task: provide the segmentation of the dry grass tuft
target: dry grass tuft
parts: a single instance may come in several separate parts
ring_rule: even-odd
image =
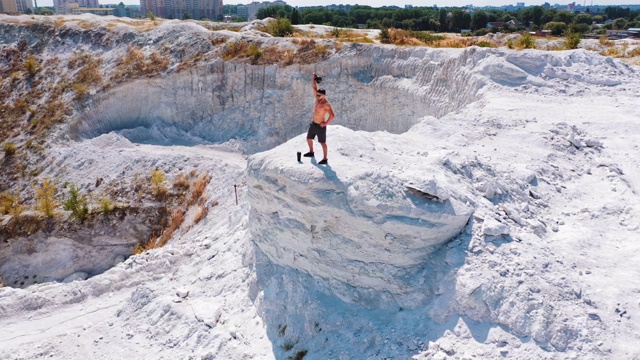
[[[136,255],[152,249],[156,248],[157,237],[153,236],[152,238],[145,242],[142,242],[136,245],[137,246],[132,249],[132,254]]]
[[[208,207],[204,206],[199,206],[195,209],[194,222],[196,224],[200,222],[200,221],[208,215]]]
[[[173,183],[173,188],[177,189],[180,191],[186,191],[190,188],[190,184],[189,177],[185,174],[181,172],[176,175],[176,176]]]
[[[608,39],[609,38],[605,35],[601,35],[598,40],[601,45],[606,46],[613,46],[614,44],[614,42]]]
[[[249,45],[247,41],[243,39],[243,40],[236,41],[230,42],[225,45],[221,55],[224,60],[230,60],[246,53],[248,49]]]
[[[211,179],[211,176],[207,174],[202,174],[194,183],[191,191],[191,195],[187,204],[188,206],[192,206],[198,202],[200,198],[202,198],[207,185]]]
[[[604,56],[608,56],[617,57],[621,55],[621,50],[617,48],[613,47],[609,48],[608,48],[600,52],[600,54]]]
[[[163,247],[169,240],[173,235],[178,228],[183,224],[185,217],[185,211],[181,208],[177,208],[172,214],[170,218],[166,228],[165,228],[157,242],[156,241],[155,247]]]

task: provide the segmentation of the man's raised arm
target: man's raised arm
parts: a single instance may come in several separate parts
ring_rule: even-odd
[[[314,94],[313,93],[315,99],[317,92],[317,89],[316,76],[315,71],[312,76],[312,83]]]

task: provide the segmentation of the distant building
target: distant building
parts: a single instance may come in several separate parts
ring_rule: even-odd
[[[31,0],[0,0],[0,13],[9,14],[23,14],[27,13],[28,8],[29,9],[33,10],[33,5]]]
[[[15,0],[0,0],[0,13],[9,14],[18,14],[17,5]]]
[[[56,14],[72,14],[72,9],[79,8],[99,8],[100,6],[98,0],[54,0],[53,3],[55,10]]]
[[[488,22],[486,26],[486,27],[490,29],[495,28],[502,28],[500,27],[504,26],[505,22]]]
[[[141,0],[140,7],[140,12],[146,17],[149,11],[158,17],[172,19],[181,19],[187,16],[194,19],[199,19],[206,18],[212,20],[222,20],[224,11],[222,0]]]
[[[246,20],[248,20],[248,7],[243,5],[238,5],[237,7],[237,11],[236,15]]]
[[[16,2],[18,13],[22,13],[23,14],[27,13],[27,9],[31,9],[33,12],[33,4],[31,0],[16,0]]]
[[[525,27],[525,24],[523,22],[514,19],[507,22],[507,26],[508,25],[512,27]]]
[[[259,2],[255,1],[251,3],[246,6],[246,14],[247,14],[245,18],[249,21],[255,20],[257,18],[256,16],[259,9],[268,7],[276,5],[286,6],[287,4],[285,1],[277,0],[272,2],[270,1],[265,1]],[[239,14],[240,12],[240,7],[238,7],[238,16],[243,16]]]
[[[521,8],[525,8],[525,3],[523,2],[517,2],[516,5],[516,7]]]
[[[112,15],[115,9],[116,8],[101,7],[97,8],[93,8],[73,7],[75,8],[71,8],[71,14],[83,14],[88,13],[98,15]]]

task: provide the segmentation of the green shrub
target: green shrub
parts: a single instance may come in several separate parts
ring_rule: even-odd
[[[291,35],[294,33],[294,29],[289,19],[284,18],[280,18],[275,21],[271,22],[267,25],[266,31],[273,36],[279,37],[283,37]]]
[[[535,47],[535,41],[531,35],[531,34],[524,32],[518,41],[518,45],[525,49],[534,49]]]
[[[66,210],[72,212],[72,216],[79,220],[81,222],[85,220],[89,212],[86,197],[83,195],[81,195],[79,190],[76,186],[72,184],[69,191],[69,198],[64,202],[63,207]]]
[[[565,39],[565,48],[568,49],[577,49],[581,41],[581,35],[578,33],[568,31],[566,34]]]
[[[392,43],[391,42],[390,33],[388,29],[386,28],[382,28],[380,32],[379,36],[381,43],[388,44]]]

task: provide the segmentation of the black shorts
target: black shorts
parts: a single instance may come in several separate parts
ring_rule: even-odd
[[[313,121],[310,125],[307,135],[307,139],[314,139],[317,134],[318,138],[319,143],[325,143],[326,141],[326,127],[327,126],[323,127],[321,125],[314,122]]]

